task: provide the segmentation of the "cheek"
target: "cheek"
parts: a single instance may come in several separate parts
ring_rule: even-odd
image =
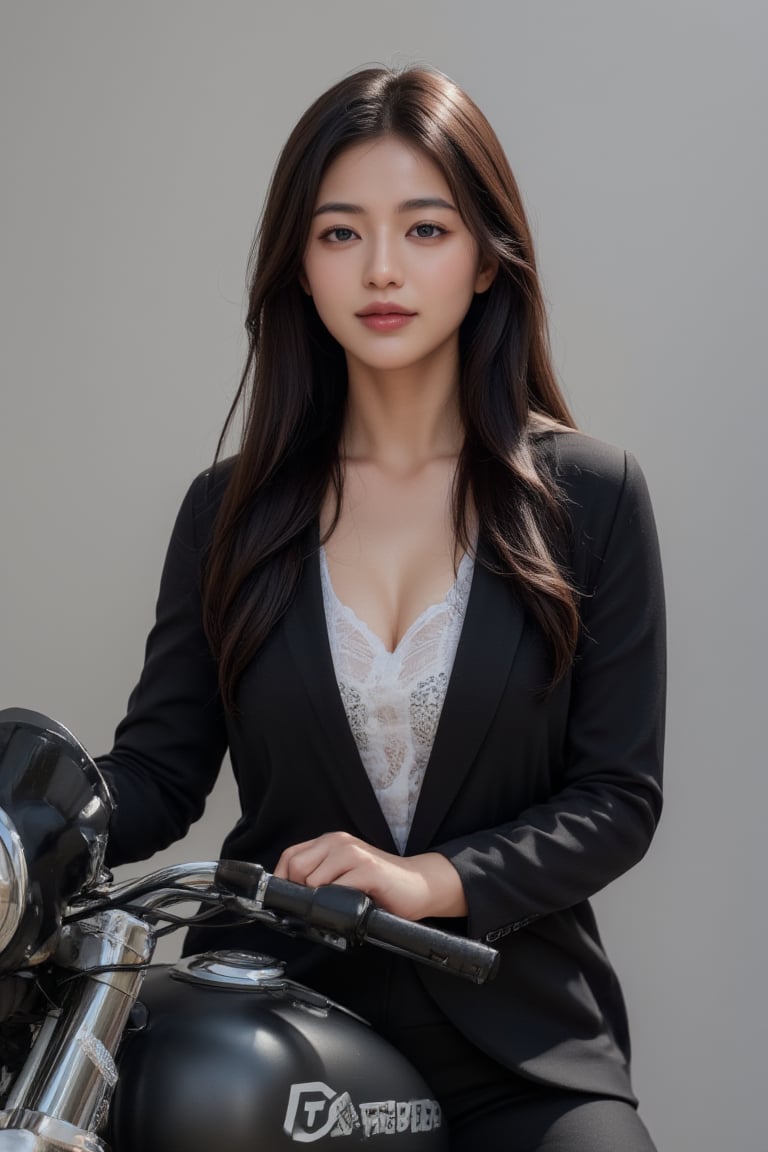
[[[432,278],[444,295],[462,298],[473,295],[477,272],[477,262],[475,254],[470,248],[463,250],[448,252],[440,259],[436,260],[431,268]]]
[[[327,261],[321,260],[315,259],[305,260],[304,271],[307,286],[316,302],[327,301],[331,304],[339,297],[345,280],[339,261]]]
[[[317,268],[308,267],[305,271],[308,288],[318,316],[330,333],[338,338],[342,326],[341,322],[350,308],[344,304],[348,297],[344,290],[344,280],[325,269],[322,275],[317,275]]]
[[[317,314],[324,325],[331,335],[338,339],[340,338],[342,331],[342,326],[339,321],[339,312],[338,307],[334,310],[323,297],[313,296],[313,300]]]

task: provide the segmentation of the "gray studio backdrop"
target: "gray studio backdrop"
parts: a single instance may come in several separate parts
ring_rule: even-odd
[[[766,648],[764,471],[756,453],[765,420],[763,390],[766,168],[762,58],[768,23],[763,3],[472,0],[471,4],[325,0],[321,3],[172,0],[3,0],[0,4],[1,389],[0,426],[0,703],[46,710],[72,728],[94,753],[106,750],[139,668],[168,534],[186,485],[209,461],[241,368],[244,262],[274,159],[297,116],[322,89],[361,63],[431,62],[469,89],[494,124],[520,180],[536,233],[561,381],[584,428],[632,449],[645,467],[657,510],[668,584],[671,671],[666,812],[650,856],[596,900],[604,937],[624,983],[633,1024],[636,1085],[647,1122],[666,1152],[767,1152],[768,1134],[763,1117],[767,1025],[764,908],[764,652]],[[226,772],[200,825],[164,859],[211,858],[234,815],[234,795]]]

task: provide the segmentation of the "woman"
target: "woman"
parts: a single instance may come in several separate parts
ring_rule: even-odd
[[[252,261],[248,320],[250,350],[238,397],[247,411],[240,452],[196,480],[182,506],[170,546],[143,672],[104,767],[117,793],[118,811],[110,839],[111,863],[141,858],[179,838],[199,815],[228,746],[243,812],[220,854],[255,861],[293,881],[360,887],[388,910],[410,918],[443,917],[451,928],[495,943],[503,957],[495,982],[479,989],[368,950],[340,957],[299,941],[285,951],[294,975],[364,1014],[418,1066],[445,1108],[456,1149],[652,1150],[628,1077],[629,1045],[621,991],[601,945],[588,899],[645,853],[659,817],[664,689],[663,594],[652,514],[641,472],[627,454],[578,433],[553,376],[531,240],[513,175],[488,121],[465,94],[438,72],[416,69],[359,71],[330,89],[301,118],[277,163]],[[271,947],[261,929],[222,929],[190,938],[186,947]]]

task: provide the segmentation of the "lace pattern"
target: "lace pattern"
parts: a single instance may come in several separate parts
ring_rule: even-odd
[[[381,639],[347,606],[337,598],[331,582],[325,550],[321,548],[320,561],[324,608],[335,673],[345,712],[363,764],[400,853],[404,851],[447,690],[471,586],[475,562],[467,553],[460,562],[455,582],[442,601],[427,608],[408,629],[393,652],[389,652]]]

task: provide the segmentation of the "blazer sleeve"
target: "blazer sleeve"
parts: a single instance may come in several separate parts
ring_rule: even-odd
[[[665,610],[658,542],[650,500],[643,474],[633,457],[625,453],[623,475],[603,546],[583,548],[593,558],[587,592],[581,602],[581,634],[572,673],[561,786],[546,802],[533,805],[512,822],[445,843],[435,848],[453,862],[461,877],[469,907],[468,930],[472,936],[495,940],[546,914],[572,906],[591,896],[643,858],[660,817],[665,697]],[[582,541],[589,538],[589,523],[582,525]]]
[[[155,623],[147,639],[145,661],[138,684],[130,696],[127,713],[117,729],[111,753],[96,759],[116,799],[117,808],[110,827],[107,855],[108,866],[144,859],[182,837],[203,811],[206,797],[215,782],[227,744],[223,710],[218,692],[216,666],[203,631],[200,589],[201,557],[213,520],[213,483],[208,472],[194,480],[178,513],[162,572]]]

